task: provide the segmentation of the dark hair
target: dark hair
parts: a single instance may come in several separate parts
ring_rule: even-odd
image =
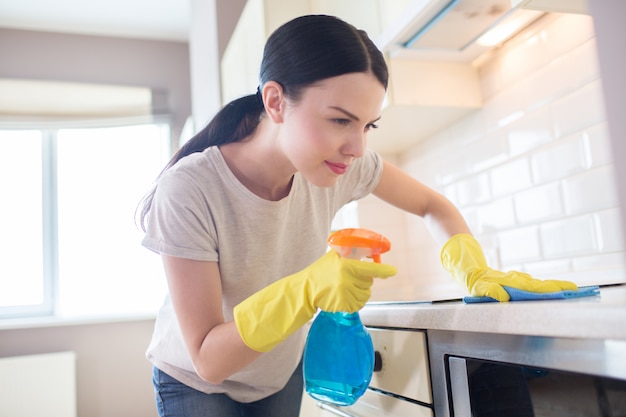
[[[349,73],[364,72],[372,73],[386,89],[388,84],[388,70],[383,55],[363,30],[359,30],[350,24],[336,17],[324,15],[306,15],[291,20],[274,31],[266,42],[259,75],[260,87],[269,81],[275,81],[282,86],[285,96],[293,101],[297,101],[301,96],[303,89],[320,80]],[[202,151],[209,147],[240,141],[251,134],[257,126],[264,111],[262,102],[256,93],[234,100],[223,107],[205,127],[181,147],[166,165],[161,174],[185,156]],[[145,230],[145,220],[150,209],[156,186],[142,199],[140,218],[141,227]]]

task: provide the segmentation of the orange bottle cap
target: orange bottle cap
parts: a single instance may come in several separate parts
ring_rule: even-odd
[[[351,253],[354,249],[359,249],[357,253],[364,253],[368,257],[372,258],[376,262],[380,262],[380,255],[390,250],[391,244],[389,240],[382,235],[373,231],[361,228],[348,228],[341,229],[331,234],[328,239],[328,244],[342,256],[346,256]]]

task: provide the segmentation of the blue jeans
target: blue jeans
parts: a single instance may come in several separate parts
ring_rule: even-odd
[[[296,369],[286,385],[282,390],[266,398],[250,403],[240,403],[223,394],[207,394],[196,390],[183,384],[157,368],[153,366],[153,380],[159,417],[295,417],[299,416],[303,387],[302,369],[300,364]]]

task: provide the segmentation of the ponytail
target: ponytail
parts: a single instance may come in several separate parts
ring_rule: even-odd
[[[144,232],[146,229],[146,222],[156,190],[156,183],[162,174],[184,157],[197,152],[201,152],[210,147],[217,146],[240,141],[251,134],[257,127],[264,109],[258,93],[246,96],[234,100],[223,107],[205,127],[182,146],[174,155],[166,165],[157,178],[153,187],[140,202],[139,224]]]

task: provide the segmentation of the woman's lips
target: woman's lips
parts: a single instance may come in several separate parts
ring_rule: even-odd
[[[334,172],[335,174],[340,175],[344,174],[347,170],[349,166],[345,164],[326,161],[326,163],[330,170]]]

